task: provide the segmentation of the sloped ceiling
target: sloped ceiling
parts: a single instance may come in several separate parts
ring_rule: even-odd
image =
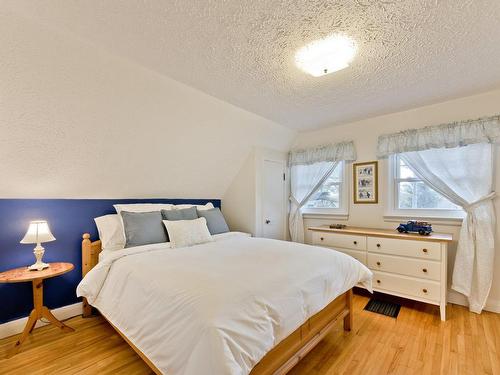
[[[0,6],[0,44],[2,48],[0,66],[0,198],[140,198],[157,197],[180,198],[222,198],[255,147],[287,151],[296,132],[127,60],[117,56],[64,32],[55,31]]]
[[[3,3],[23,15],[55,28],[66,30],[103,48],[205,92],[294,129],[307,130],[337,124],[471,94],[500,86],[500,0],[400,0],[353,0],[343,1],[309,0],[232,1],[156,0],[143,1],[129,0],[60,0],[42,1],[8,0]],[[358,54],[350,68],[337,73],[318,78],[310,77],[296,68],[293,61],[295,51],[305,44],[335,32],[345,33],[358,43]]]

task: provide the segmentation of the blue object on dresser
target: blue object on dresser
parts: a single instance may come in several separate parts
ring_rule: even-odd
[[[432,231],[432,226],[430,223],[426,222],[422,222],[414,220],[411,220],[406,223],[401,223],[398,227],[397,229],[399,233],[417,232],[421,235],[429,235],[433,230]]]
[[[44,262],[69,262],[75,265],[74,270],[57,278],[47,280],[45,286],[45,305],[52,309],[80,302],[75,293],[76,287],[81,279],[81,249],[82,233],[90,232],[92,240],[98,238],[97,231],[93,218],[115,212],[112,204],[149,203],[194,204],[201,205],[211,202],[217,207],[221,207],[221,201],[217,199],[0,199],[0,272],[6,270],[28,265],[33,263],[33,248],[19,243],[26,231],[27,226],[31,220],[40,219],[46,220],[50,223],[52,232],[58,240],[45,244],[46,252],[44,258]],[[3,301],[0,311],[0,324],[20,318],[28,316],[32,308],[32,286],[27,282],[17,284],[0,284],[0,301]]]

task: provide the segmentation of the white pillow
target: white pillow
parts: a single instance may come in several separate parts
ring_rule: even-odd
[[[121,211],[134,212],[146,212],[161,211],[162,209],[169,210],[175,206],[172,204],[166,204],[144,203],[138,203],[136,204],[115,204],[114,207],[117,213],[120,214]]]
[[[172,248],[181,247],[186,247],[213,241],[213,239],[208,229],[205,217],[192,220],[180,220],[176,221],[162,220],[167,230]]]
[[[103,250],[117,250],[125,248],[125,238],[124,234],[123,225],[120,215],[116,214],[107,215],[95,218],[94,220],[96,224],[101,242],[101,246]]]
[[[210,202],[204,205],[183,204],[173,206],[173,209],[183,209],[192,207],[196,207],[199,210],[206,210],[214,208],[214,205]]]

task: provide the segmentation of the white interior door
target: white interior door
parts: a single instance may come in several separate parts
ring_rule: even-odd
[[[286,218],[285,215],[285,162],[281,161],[264,159],[262,173],[262,223],[262,236],[266,238],[280,239],[284,239]]]

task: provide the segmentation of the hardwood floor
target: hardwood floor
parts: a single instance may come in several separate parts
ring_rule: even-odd
[[[289,375],[310,374],[468,374],[500,374],[500,315],[486,312],[480,315],[469,313],[466,308],[448,304],[448,321],[440,322],[438,308],[416,302],[405,301],[397,320],[362,310],[369,299],[364,296],[354,295],[354,330],[348,333],[343,331],[341,325],[325,339],[291,371]],[[152,374],[146,365],[107,323],[100,317],[87,318],[75,317],[65,322],[77,331],[70,333],[63,333],[55,327],[48,326],[36,329],[23,345],[20,353],[9,359],[4,359],[7,349],[14,344],[16,336],[0,340],[0,374],[20,374],[25,375],[48,374]]]

